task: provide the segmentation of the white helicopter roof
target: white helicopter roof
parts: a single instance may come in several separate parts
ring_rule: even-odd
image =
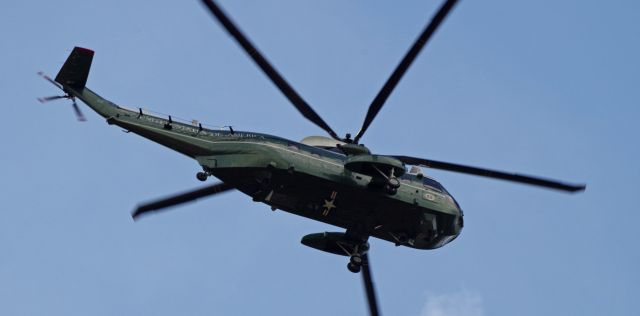
[[[307,145],[324,148],[333,148],[338,146],[336,145],[345,145],[346,143],[335,139],[323,136],[308,136],[301,140],[301,143]]]

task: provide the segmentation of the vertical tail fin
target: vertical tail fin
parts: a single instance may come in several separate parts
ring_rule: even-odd
[[[85,87],[88,77],[94,53],[92,50],[79,47],[75,47],[71,53],[54,80],[64,86],[68,86],[79,90]]]

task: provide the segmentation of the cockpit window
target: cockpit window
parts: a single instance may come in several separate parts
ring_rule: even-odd
[[[448,193],[447,192],[441,184],[431,178],[425,177],[423,179],[423,185],[427,186],[441,192],[446,193]]]

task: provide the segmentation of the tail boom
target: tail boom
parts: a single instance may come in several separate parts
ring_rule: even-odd
[[[148,139],[191,157],[212,155],[209,142],[205,140],[205,135],[213,135],[214,131],[205,129],[201,126],[193,126],[183,123],[172,121],[171,116],[167,119],[149,115],[141,111],[137,112],[119,106],[109,100],[105,99],[86,87],[89,72],[94,54],[92,50],[79,47],[75,47],[55,78],[55,82],[59,84],[69,98],[79,99],[100,115],[105,118],[110,125],[116,125]]]

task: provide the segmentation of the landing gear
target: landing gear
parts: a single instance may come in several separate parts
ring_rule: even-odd
[[[384,178],[383,187],[385,192],[390,195],[394,195],[396,194],[398,189],[401,185],[400,180],[399,182],[398,178],[394,175],[395,169],[391,167],[388,175],[374,165],[370,165]]]
[[[210,175],[204,172],[199,172],[196,174],[196,178],[201,181],[206,181],[209,176]]]
[[[350,256],[350,261],[347,265],[348,270],[353,273],[358,273],[361,271],[362,265],[362,257],[358,254]]]
[[[385,185],[385,192],[391,195],[395,195],[396,194],[398,189],[400,186],[400,181],[395,177],[390,177],[387,179],[387,183]]]
[[[338,242],[337,245],[344,253],[350,257],[349,263],[347,265],[348,270],[353,273],[358,273],[361,271],[363,263],[363,256],[366,256],[366,254],[369,249],[369,245],[366,241],[361,243],[348,243]]]

